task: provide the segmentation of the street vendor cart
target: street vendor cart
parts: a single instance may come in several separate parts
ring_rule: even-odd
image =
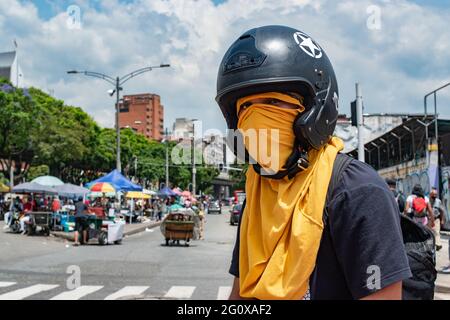
[[[29,212],[30,219],[27,225],[27,232],[28,236],[35,234],[38,229],[41,229],[39,230],[45,234],[43,235],[49,236],[50,234],[50,230],[52,219],[52,213],[50,212],[44,212],[38,211],[40,212]]]
[[[97,239],[100,245],[113,244],[120,244],[122,240],[123,236],[124,227],[124,223],[120,222],[113,222],[115,221],[100,218],[94,215],[90,215],[85,217],[88,226],[87,235],[87,240],[92,239]],[[83,244],[82,232],[80,232],[79,237],[79,242]]]
[[[168,214],[164,219],[160,226],[161,230],[166,242],[166,245],[169,246],[175,244],[180,245],[180,240],[184,241],[185,246],[189,246],[189,242],[193,236],[194,226],[193,215],[188,212],[184,211],[176,211]]]

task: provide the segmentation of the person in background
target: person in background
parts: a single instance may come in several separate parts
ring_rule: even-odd
[[[389,188],[392,192],[395,198],[399,208],[399,210],[402,214],[403,213],[405,209],[405,199],[402,193],[401,192],[396,190],[396,181],[393,179],[386,179],[386,183],[388,184]]]
[[[159,220],[162,220],[167,213],[168,207],[168,199],[162,199],[161,206],[160,215]]]
[[[23,207],[23,212],[20,218],[19,217],[20,225],[20,230],[22,233],[22,235],[26,233],[25,224],[27,224],[30,222],[31,218],[30,214],[33,210],[33,202],[28,198],[23,199],[25,200]]]
[[[198,215],[200,219],[199,234],[200,237],[199,238],[200,240],[204,240],[204,235],[205,217],[205,213],[204,209],[199,211]]]
[[[17,195],[15,199],[10,201],[10,204],[9,211],[5,213],[4,218],[5,224],[4,229],[8,229],[10,227],[12,219],[12,216],[14,212],[19,212],[20,214],[23,210],[23,205],[21,199]]]
[[[53,199],[51,206],[51,211],[54,213],[58,213],[58,212],[61,208],[61,204],[59,199],[58,196],[54,196]]]
[[[436,250],[439,251],[442,247],[441,241],[440,234],[441,225],[444,225],[445,221],[445,212],[443,208],[442,201],[438,198],[438,194],[437,190],[434,186],[430,193],[430,204],[433,212],[434,218],[434,227],[432,228],[435,235],[436,245]]]
[[[84,197],[80,196],[75,204],[75,225],[74,242],[74,246],[76,246],[80,245],[79,238],[80,231],[82,233],[83,241],[83,243],[87,244],[87,231],[88,227],[87,220],[87,216],[91,214],[91,213],[88,207],[84,201],[83,203],[83,198]]]
[[[159,198],[157,198],[153,200],[152,207],[153,211],[152,212],[152,218],[150,219],[155,220],[156,220],[158,213],[158,204]]]
[[[423,189],[420,184],[416,184],[413,188],[412,193],[406,200],[405,213],[410,217],[416,222],[421,224],[425,226],[429,226],[430,228],[434,228],[434,217],[430,203],[429,198],[424,195]]]

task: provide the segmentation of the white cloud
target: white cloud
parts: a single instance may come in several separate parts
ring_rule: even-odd
[[[12,40],[15,36],[19,40],[21,64],[28,85],[54,90],[55,95],[70,104],[81,106],[103,126],[114,126],[114,99],[105,93],[112,86],[98,79],[65,75],[69,69],[91,70],[119,76],[146,65],[171,64],[171,68],[154,70],[124,84],[125,93],[151,92],[160,94],[165,108],[166,127],[170,127],[176,117],[186,116],[204,120],[204,129],[215,127],[224,129],[224,120],[214,100],[218,66],[228,46],[241,34],[252,27],[270,24],[284,24],[298,28],[312,35],[326,51],[335,67],[339,82],[342,111],[349,113],[349,102],[354,98],[354,82],[361,81],[367,112],[423,112],[423,95],[449,80],[450,63],[448,59],[450,31],[447,25],[450,18],[450,10],[419,6],[406,1],[341,1],[321,0],[309,1],[295,0],[265,1],[230,0],[216,7],[210,0],[187,1],[177,0],[141,0],[127,4],[106,0],[99,2],[101,12],[90,7],[88,1],[77,1],[82,10],[82,30],[67,29],[65,8],[48,21],[40,20],[35,5],[14,0],[2,0],[0,4],[0,50],[12,49]],[[366,26],[367,16],[366,7],[375,4],[381,8],[381,30],[369,30]],[[449,116],[450,92],[440,92],[438,98],[441,114]]]

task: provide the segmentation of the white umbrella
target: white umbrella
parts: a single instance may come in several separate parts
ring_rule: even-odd
[[[143,188],[142,193],[150,195],[154,195],[158,193],[156,192],[151,190],[145,189],[144,190]]]
[[[58,178],[53,176],[42,176],[32,180],[31,182],[37,183],[41,185],[53,187],[57,186],[61,186],[65,183]]]

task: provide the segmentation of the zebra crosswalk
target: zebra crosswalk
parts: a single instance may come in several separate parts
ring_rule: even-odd
[[[114,300],[140,297],[145,299],[147,294],[150,297],[155,297],[155,295],[151,295],[151,286],[125,286],[111,293],[105,286],[99,285],[83,285],[69,291],[63,286],[56,284],[33,284],[22,288],[18,282],[0,282],[0,300],[42,299],[42,296],[50,300],[72,300],[87,299],[95,293],[95,300]],[[171,299],[192,299],[194,294],[198,288],[195,286],[170,286],[164,294],[160,294],[160,298]],[[206,299],[227,300],[232,288],[228,286],[219,286],[215,295],[216,296],[204,297]]]

